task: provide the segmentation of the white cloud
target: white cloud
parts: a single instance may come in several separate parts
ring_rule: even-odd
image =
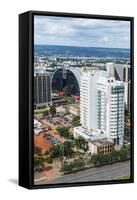
[[[121,48],[129,48],[130,44],[130,22],[126,21],[102,20],[96,19],[92,19],[64,17],[58,17],[40,16],[36,16],[34,19],[34,40],[35,44],[68,45],[75,46],[73,45],[80,46],[94,46]]]

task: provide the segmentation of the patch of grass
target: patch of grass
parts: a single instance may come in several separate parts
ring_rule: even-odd
[[[130,175],[126,175],[128,176],[123,176],[115,178],[118,180],[125,180],[130,179]]]
[[[43,109],[38,109],[34,110],[34,114],[36,115],[39,114],[43,114],[44,112],[50,110],[46,108]]]
[[[74,102],[74,99],[70,96],[64,96],[63,98],[69,102]]]

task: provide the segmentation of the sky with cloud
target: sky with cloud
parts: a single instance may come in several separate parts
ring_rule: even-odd
[[[130,46],[130,23],[129,21],[107,20],[93,19],[77,18],[63,17],[41,16],[35,16],[34,19],[34,44],[49,45],[83,46],[86,47],[98,47],[121,48],[129,48]]]

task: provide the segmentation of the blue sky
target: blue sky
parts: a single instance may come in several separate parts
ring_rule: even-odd
[[[39,16],[35,16],[34,19],[34,44],[49,45],[59,45],[93,47],[98,47],[121,48],[129,48],[130,46],[130,22],[126,21],[107,20],[91,19],[63,17],[59,17]]]

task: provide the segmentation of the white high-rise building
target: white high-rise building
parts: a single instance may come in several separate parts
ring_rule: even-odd
[[[125,94],[125,104],[126,108],[130,113],[130,99],[131,93],[130,95],[131,85],[131,80],[130,80],[131,78],[130,65],[126,64],[121,64],[111,63],[107,63],[106,65],[106,69],[109,76],[111,77],[115,77],[116,80],[122,81],[124,82]]]
[[[86,72],[82,73],[81,78],[80,96],[80,119],[82,127],[89,131],[96,131],[97,129],[97,92],[97,80],[98,80],[100,76],[105,76],[106,72],[104,71],[100,71],[96,70],[92,72]]]
[[[80,98],[80,119],[82,128],[86,131],[92,136],[93,134],[97,136],[96,139],[101,136],[108,139],[116,144],[123,144],[124,126],[124,83],[121,81],[117,81],[114,77],[108,76],[108,73],[104,71],[100,71],[94,70],[96,71],[84,72],[82,75],[81,79]]]
[[[97,87],[98,97],[97,95],[98,106],[97,104],[98,110],[98,130],[106,134],[108,139],[112,140],[115,144],[123,144],[124,128],[124,83],[121,81],[117,81],[113,78],[115,77],[107,77],[105,78],[101,78],[98,80]]]

